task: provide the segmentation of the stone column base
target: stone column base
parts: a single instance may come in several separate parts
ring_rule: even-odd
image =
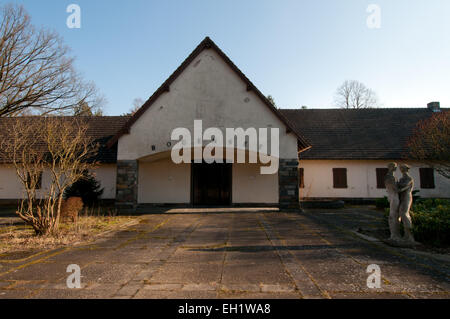
[[[137,207],[138,176],[138,160],[118,160],[117,163],[117,171],[116,194],[116,199],[115,204],[117,209],[122,212],[135,211]]]
[[[300,208],[299,204],[298,169],[298,159],[280,159],[279,162],[279,205],[280,209],[292,209],[299,210]]]

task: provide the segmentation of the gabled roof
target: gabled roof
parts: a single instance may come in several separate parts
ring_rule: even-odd
[[[91,117],[82,117],[83,121],[86,121],[88,128],[86,134],[91,137],[92,137],[95,142],[99,143],[99,149],[95,160],[101,163],[117,163],[117,147],[107,147],[106,144],[129,119],[129,116],[93,116]],[[17,120],[22,121],[42,121],[43,117],[32,116],[28,117],[17,117],[13,118],[7,117],[0,117],[0,140],[7,140],[11,138],[7,134],[9,130],[8,127],[12,127],[16,122]],[[8,157],[0,150],[0,164],[9,164]],[[64,118],[71,119],[74,117],[61,117]],[[43,147],[41,151],[45,151],[45,147]]]
[[[418,122],[431,116],[433,112],[425,108],[412,108],[382,109],[283,109],[277,110],[284,116],[289,118],[293,126],[293,130],[301,131],[313,147],[300,153],[300,159],[319,159],[340,160],[347,159],[354,160],[359,159],[374,160],[387,159],[385,160],[405,159],[407,155],[406,144]],[[110,147],[106,146],[107,142],[132,118],[128,116],[95,116],[85,118],[89,126],[87,133],[95,139],[100,145],[97,160],[101,163],[117,163],[117,142]],[[14,123],[17,119],[25,121],[37,121],[43,119],[39,117],[20,117],[18,118],[0,118],[0,140],[8,139],[6,128]],[[7,158],[0,150],[0,164],[7,164]],[[445,112],[450,109],[440,109]]]
[[[246,85],[246,89],[255,93],[261,100],[285,125],[288,132],[292,132],[297,138],[300,151],[311,147],[308,142],[289,120],[276,108],[272,104],[256,87],[222,51],[209,37],[206,37],[171,75],[127,122],[108,143],[108,146],[112,146],[117,143],[118,139],[123,135],[129,133],[130,128],[142,115],[148,108],[150,108],[160,95],[170,91],[170,86],[177,78],[200,53],[204,50],[214,50],[226,63],[242,80]]]
[[[290,118],[293,123],[311,143],[312,148],[300,154],[300,159],[407,159],[407,143],[419,121],[429,118],[434,113],[426,108],[391,108],[387,109],[375,108],[373,109],[284,109],[280,110],[285,116]],[[441,109],[442,113],[450,109]]]

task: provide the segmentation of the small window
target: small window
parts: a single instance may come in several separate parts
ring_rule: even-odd
[[[39,172],[37,176],[37,180],[34,182],[36,182],[35,189],[41,189],[42,185],[42,172]],[[33,185],[32,184],[33,178],[32,180],[31,176],[29,172],[27,175],[27,186],[29,189],[32,188]]]
[[[384,189],[385,187],[385,181],[384,183],[385,176],[388,172],[388,168],[376,168],[376,174],[377,188],[380,189]]]
[[[299,168],[298,171],[299,184],[299,188],[304,188],[304,168]]]
[[[345,168],[333,168],[333,187],[336,188],[347,188],[347,169]]]
[[[435,188],[434,175],[434,169],[432,168],[419,168],[420,178],[420,187],[424,189],[431,189]]]

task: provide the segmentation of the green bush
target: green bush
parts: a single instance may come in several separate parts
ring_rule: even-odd
[[[413,206],[411,210],[411,216],[413,224],[413,233],[417,241],[435,246],[441,247],[450,245],[450,200],[438,199],[419,199]]]
[[[382,198],[376,199],[375,204],[377,208],[388,208],[389,206],[389,202],[386,196],[385,196]]]
[[[410,213],[413,225],[413,233],[416,240],[422,243],[438,247],[446,247],[450,246],[450,200],[442,199],[417,199],[413,204]],[[385,208],[384,214],[387,222],[389,214],[389,208]],[[403,233],[403,228],[401,228],[401,233]]]
[[[66,189],[64,193],[64,198],[66,199],[70,197],[81,197],[83,201],[84,206],[88,207],[92,207],[98,205],[99,197],[103,194],[103,189],[101,189],[98,181],[90,174],[86,174],[85,177],[79,180]]]

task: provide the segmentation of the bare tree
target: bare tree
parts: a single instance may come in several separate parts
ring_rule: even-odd
[[[18,5],[9,4],[1,7],[0,38],[0,117],[9,116],[16,116],[27,110],[35,114],[48,114],[53,112],[68,113],[82,101],[91,106],[97,105],[99,98],[95,86],[91,83],[84,82],[74,69],[73,64],[73,58],[68,56],[68,47],[64,45],[57,33],[42,29],[37,29],[30,23],[30,18],[23,7]]]
[[[3,127],[5,138],[0,145],[9,162],[14,166],[17,176],[24,190],[24,197],[21,201],[17,213],[20,218],[33,227],[37,235],[45,235],[58,232],[62,200],[65,189],[84,176],[85,172],[96,167],[95,157],[98,147],[86,132],[89,126],[81,117],[24,117],[22,118],[11,119],[10,125]],[[43,172],[50,175],[49,182],[41,186]]]
[[[103,114],[101,107],[97,106],[92,107],[88,105],[89,104],[83,101],[74,107],[73,111],[73,115],[76,116],[102,116]]]
[[[365,108],[370,108],[377,107],[379,103],[376,93],[372,90],[368,88],[362,83],[357,81],[351,80],[347,80],[337,89],[335,99],[335,104],[339,107],[348,109],[352,108],[356,109]]]
[[[144,100],[141,98],[135,98],[133,101],[132,105],[133,105],[129,113],[127,114],[131,115],[134,115],[141,107],[144,103]]]
[[[409,140],[408,144],[409,156],[410,158],[427,164],[431,167],[435,168],[438,173],[447,178],[450,178],[450,112],[446,111],[434,113],[430,118],[423,120],[418,123],[413,135]]]

